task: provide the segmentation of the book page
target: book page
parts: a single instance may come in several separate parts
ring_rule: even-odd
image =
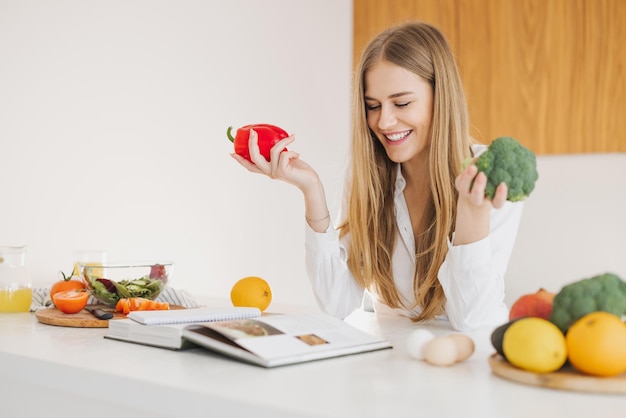
[[[265,359],[270,360],[336,350],[347,347],[366,346],[372,343],[378,343],[382,340],[355,328],[341,320],[330,316],[311,314],[295,314],[293,315],[274,315],[253,319],[227,321],[203,324],[205,326],[216,331],[235,342],[241,347]]]

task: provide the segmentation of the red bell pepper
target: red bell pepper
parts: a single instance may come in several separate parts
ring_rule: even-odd
[[[276,126],[268,124],[250,124],[242,127],[238,129],[234,138],[231,134],[232,126],[227,129],[227,135],[230,141],[234,143],[235,153],[251,161],[248,146],[250,131],[252,129],[258,134],[258,144],[261,155],[268,161],[270,160],[270,150],[279,141],[289,136],[287,132]]]

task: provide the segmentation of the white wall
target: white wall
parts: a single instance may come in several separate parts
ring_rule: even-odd
[[[616,273],[626,281],[626,153],[554,156],[539,156],[538,163],[539,179],[535,189],[526,202],[516,243],[506,276],[507,290],[506,300],[510,304],[523,294],[533,293],[542,287],[556,293],[566,284],[607,272]]]
[[[348,146],[352,41],[352,2],[348,0],[263,0],[195,1],[135,0],[91,1],[0,0],[0,245],[28,245],[27,265],[34,284],[45,287],[57,279],[57,271],[71,269],[74,249],[106,249],[110,260],[172,259],[177,265],[171,285],[197,294],[226,297],[234,281],[246,275],[260,275],[272,284],[276,302],[314,304],[303,269],[303,207],[300,193],[290,186],[248,173],[229,157],[233,145],[225,138],[226,127],[258,122],[276,123],[298,137],[293,147],[318,171],[326,185],[332,212],[336,212]]]
[[[333,214],[337,209],[348,146],[352,41],[352,2],[348,0],[265,0],[193,1],[133,0],[91,1],[0,0],[0,245],[28,245],[28,267],[35,285],[47,286],[56,279],[58,270],[70,270],[74,250],[106,248],[110,260],[172,259],[177,265],[171,285],[201,295],[226,297],[234,281],[246,275],[259,275],[271,282],[277,302],[314,305],[303,267],[303,208],[300,193],[285,184],[247,173],[229,157],[232,147],[225,137],[225,128],[259,121],[278,124],[297,135],[296,150],[321,173]],[[623,214],[626,203],[626,154],[539,157],[540,181],[529,199],[507,276],[507,302],[543,286],[555,291],[567,282],[611,270],[626,277],[626,222]]]

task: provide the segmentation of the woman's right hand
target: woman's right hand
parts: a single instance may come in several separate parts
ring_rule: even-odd
[[[305,162],[300,159],[300,154],[284,149],[295,141],[295,136],[288,136],[275,144],[270,151],[270,161],[266,160],[260,153],[258,145],[258,135],[254,130],[250,130],[249,143],[249,150],[251,162],[233,152],[231,156],[250,172],[263,174],[273,179],[279,179],[295,186],[302,191],[304,196],[305,212],[305,218],[312,229],[317,232],[325,232],[330,224],[330,219],[323,186],[317,173]]]
[[[261,155],[258,144],[258,133],[251,128],[248,143],[251,162],[235,153],[230,154],[236,161],[249,171],[258,174],[263,174],[271,178],[284,181],[295,186],[304,192],[316,186],[319,182],[319,178],[316,172],[305,162],[299,158],[300,154],[293,151],[283,150],[295,141],[295,137],[293,135],[283,139],[275,144],[270,151],[270,161],[268,161]]]

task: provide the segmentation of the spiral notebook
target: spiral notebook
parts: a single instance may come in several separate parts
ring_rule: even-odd
[[[224,321],[229,320],[255,318],[261,315],[260,309],[252,307],[222,307],[220,308],[201,308],[174,310],[133,311],[128,314],[127,318],[144,325],[190,324],[189,323]]]

